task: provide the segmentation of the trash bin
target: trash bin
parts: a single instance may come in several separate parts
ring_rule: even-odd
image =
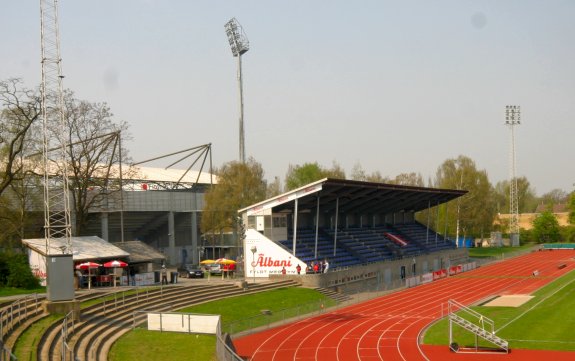
[[[171,272],[170,275],[171,273],[171,278],[170,283],[175,284],[177,283],[178,272]]]

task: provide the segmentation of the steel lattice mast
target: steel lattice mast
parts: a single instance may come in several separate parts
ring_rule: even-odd
[[[242,69],[241,55],[249,50],[249,42],[239,22],[234,17],[224,25],[233,56],[238,58],[238,76],[239,98],[239,154],[240,162],[245,163],[245,151],[244,128],[244,113],[243,92]]]
[[[514,127],[521,124],[521,119],[520,106],[508,105],[506,108],[505,123],[510,129],[510,167],[509,171],[510,181],[510,211],[509,209],[510,217],[510,221],[509,228],[511,244],[513,246],[519,246],[519,222],[518,199],[518,187],[516,173],[516,163],[515,140]]]
[[[63,93],[63,78],[61,66],[59,27],[58,26],[58,0],[40,0],[41,22],[42,81],[41,86],[43,138],[44,195],[44,231],[46,243],[46,253],[49,254],[49,247],[51,239],[65,239],[66,248],[61,251],[67,254],[72,254],[71,243],[71,224],[70,219],[68,177],[66,143],[66,126],[64,116]]]

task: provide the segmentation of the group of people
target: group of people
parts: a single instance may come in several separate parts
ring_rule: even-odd
[[[316,261],[318,262],[313,261],[308,265],[307,269],[307,273],[327,273],[329,268],[329,263],[327,259],[322,262],[323,261]]]

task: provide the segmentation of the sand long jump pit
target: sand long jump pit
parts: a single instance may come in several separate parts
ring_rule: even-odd
[[[535,296],[516,294],[518,295],[503,295],[496,298],[482,305],[482,306],[493,307],[519,307],[530,300]]]

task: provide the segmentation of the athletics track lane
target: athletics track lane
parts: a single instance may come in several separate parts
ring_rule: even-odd
[[[421,331],[434,320],[442,317],[442,307],[450,298],[464,304],[470,304],[494,295],[524,293],[531,292],[574,268],[574,250],[532,252],[527,255],[483,267],[476,270],[384,296],[359,304],[234,340],[235,346],[239,354],[253,361],[285,361],[289,360],[308,361],[330,361],[335,360],[348,361],[397,360],[410,361],[427,360],[436,361],[451,360],[476,360],[477,355],[450,353],[447,346],[419,346],[417,340]],[[517,350],[513,350],[509,355],[480,355],[482,360],[489,360],[491,356],[508,360],[539,360],[549,358],[558,361],[575,359],[575,353]],[[539,276],[532,277],[533,270],[539,270]],[[567,264],[564,268],[558,270],[558,264]]]

